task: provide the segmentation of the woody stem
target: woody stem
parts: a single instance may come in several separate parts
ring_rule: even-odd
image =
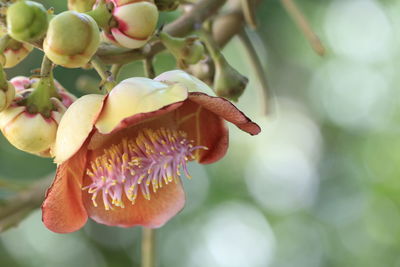
[[[141,267],[154,267],[155,265],[155,230],[153,229],[147,228],[143,228],[142,233],[141,255],[142,256],[141,263]]]

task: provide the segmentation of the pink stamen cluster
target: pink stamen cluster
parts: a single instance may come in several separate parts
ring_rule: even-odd
[[[139,189],[146,200],[150,200],[150,186],[155,194],[164,184],[166,185],[172,181],[179,182],[182,169],[187,177],[190,178],[187,167],[187,162],[195,159],[194,152],[199,149],[208,149],[203,146],[193,146],[193,141],[188,140],[185,132],[162,128],[157,130],[147,129],[141,130],[135,140],[131,139],[123,138],[120,143],[111,145],[110,147],[104,150],[104,154],[98,157],[93,161],[87,171],[87,175],[91,178],[92,182],[89,186],[84,187],[83,190],[87,190],[92,196],[93,205],[97,207],[96,198],[101,193],[105,209],[108,210],[113,208],[112,206],[124,208],[123,195],[125,195],[134,205]]]

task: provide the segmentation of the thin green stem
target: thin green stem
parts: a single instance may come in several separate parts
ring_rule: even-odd
[[[206,29],[203,29],[199,31],[199,33],[200,39],[203,41],[210,55],[214,62],[220,62],[223,57],[223,56],[218,45],[213,38],[211,33],[210,31]]]
[[[111,3],[110,5],[105,2],[107,1],[102,0],[97,6],[96,8],[90,11],[85,13],[86,14],[90,16],[95,20],[99,27],[107,29],[112,18],[112,9],[113,5]]]
[[[141,267],[154,267],[155,265],[155,230],[153,229],[147,228],[143,228],[142,231],[142,237],[141,256],[142,254],[141,263]]]
[[[143,62],[144,66],[144,70],[146,77],[150,78],[151,79],[155,78],[156,75],[153,63],[153,58],[151,57],[146,57]]]
[[[54,84],[53,76],[52,71],[53,67],[53,63],[44,55],[42,62],[40,74],[41,74],[41,77],[33,92],[26,98],[26,105],[30,113],[40,113],[46,117],[50,117],[52,111],[54,107],[51,98],[54,97],[59,97]]]
[[[102,80],[107,80],[109,76],[108,70],[107,69],[104,63],[96,56],[91,60],[91,64],[96,71],[98,73]]]
[[[266,73],[261,62],[260,58],[257,54],[257,52],[250,39],[247,33],[244,30],[240,32],[239,37],[246,50],[252,66],[257,77],[261,85],[262,103],[263,112],[267,115],[270,111],[271,98],[270,96],[271,94]]]
[[[293,0],[281,0],[281,2],[283,6],[292,18],[300,30],[301,30],[313,49],[318,55],[323,56],[325,53],[325,48],[322,43],[318,37],[312,29],[308,21],[304,15],[298,7]]]
[[[112,75],[116,81],[118,80],[118,76],[120,72],[124,65],[125,64],[114,64],[112,65],[110,70]]]
[[[255,1],[253,0],[241,0],[242,8],[244,17],[246,22],[252,29],[256,29],[257,27],[257,23],[255,13]]]
[[[113,77],[111,72],[107,69],[106,65],[103,63],[99,57],[96,56],[92,58],[91,63],[94,68],[101,78],[102,80],[100,84],[100,87],[106,91],[104,92],[109,92],[115,87],[116,83],[114,77]]]
[[[42,77],[46,77],[50,76],[53,67],[53,63],[50,60],[45,54],[42,61],[40,74]]]

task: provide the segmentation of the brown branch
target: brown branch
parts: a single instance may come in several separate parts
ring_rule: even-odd
[[[4,231],[11,227],[15,226],[27,216],[33,209],[39,208],[44,198],[46,189],[48,188],[51,183],[53,176],[41,180],[37,182],[25,190],[19,193],[10,199],[5,202],[0,204],[0,232]]]

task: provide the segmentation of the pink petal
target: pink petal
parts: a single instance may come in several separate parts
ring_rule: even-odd
[[[55,179],[53,183],[46,193],[46,197],[44,202],[42,205],[42,219],[47,228],[54,232],[61,233],[67,233],[79,230],[87,221],[87,214],[82,202],[82,178],[84,174],[86,163],[86,147],[83,147],[71,158],[58,166]]]
[[[197,92],[189,92],[189,99],[194,102],[209,110],[217,115],[234,124],[239,128],[244,131],[252,135],[257,135],[261,130],[257,124],[253,122],[242,112],[238,108],[225,98],[217,97],[210,96],[206,94]]]

